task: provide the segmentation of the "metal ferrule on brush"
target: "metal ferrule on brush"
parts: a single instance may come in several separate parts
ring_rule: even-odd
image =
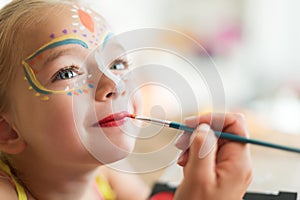
[[[170,127],[171,121],[164,120],[160,119],[153,118],[140,116],[135,116],[135,119],[141,120],[147,122],[154,124],[165,126]]]

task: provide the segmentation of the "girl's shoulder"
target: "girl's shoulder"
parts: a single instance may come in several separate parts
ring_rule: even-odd
[[[147,198],[150,193],[150,187],[149,187],[142,181],[138,175],[134,174],[130,174],[125,172],[121,172],[110,168],[105,166],[101,166],[99,172],[99,177],[104,181],[106,181],[114,195],[114,196],[119,198],[120,199],[129,199],[133,200],[140,199],[147,199]]]
[[[28,200],[27,195],[24,189],[16,180],[10,170],[9,166],[4,163],[5,162],[0,161],[0,199],[4,199],[11,200],[9,199],[16,200],[14,199],[23,200]]]
[[[96,182],[97,187],[99,191],[105,200],[106,199],[116,199],[116,194],[114,190],[112,189],[111,184],[109,180],[109,176],[108,175],[107,170],[102,167],[100,167],[100,169],[97,175],[95,180]]]
[[[3,176],[2,175],[0,172],[0,199],[10,200],[14,200],[18,198],[18,196],[15,189],[8,178]]]

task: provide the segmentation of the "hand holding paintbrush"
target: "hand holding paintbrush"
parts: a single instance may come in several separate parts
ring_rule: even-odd
[[[187,127],[198,127],[196,129],[192,128],[193,132],[192,136],[189,132],[185,132],[181,137],[189,140],[187,144],[180,147],[183,151],[177,162],[183,167],[184,178],[178,187],[175,194],[174,199],[229,199],[233,200],[242,199],[252,179],[252,168],[250,156],[249,146],[245,144],[229,140],[217,140],[212,129],[217,129],[216,125],[222,124],[223,129],[219,131],[232,133],[232,135],[248,138],[248,136],[244,120],[240,115],[232,114],[226,114],[224,115],[206,115],[199,117],[194,117],[185,121]],[[211,128],[206,124],[212,124]],[[165,124],[170,124],[169,122],[165,122]],[[159,120],[155,123],[160,123]]]

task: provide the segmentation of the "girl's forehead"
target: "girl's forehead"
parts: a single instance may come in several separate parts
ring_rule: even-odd
[[[25,44],[26,58],[33,56],[39,49],[43,47],[47,47],[47,44],[50,44],[62,38],[75,38],[82,41],[87,44],[90,49],[93,49],[100,45],[104,40],[110,33],[109,27],[103,17],[96,12],[89,8],[81,5],[74,4],[72,5],[68,5],[57,7],[52,8],[51,11],[44,13],[48,16],[45,17],[36,24],[32,23],[31,27],[25,33],[22,39]],[[65,43],[60,43],[61,46]]]

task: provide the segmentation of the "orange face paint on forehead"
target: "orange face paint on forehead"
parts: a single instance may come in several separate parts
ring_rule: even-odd
[[[101,40],[104,35],[108,32],[109,32],[108,27],[104,19],[99,15],[90,9],[77,5],[73,5],[69,10],[71,19],[72,17],[72,28],[66,28],[59,31],[61,32],[54,32],[49,35],[51,39],[54,39],[62,35],[75,34],[77,34],[81,36],[86,39],[91,46],[96,46],[100,45]]]
[[[64,11],[60,17],[54,15],[56,21],[50,21],[50,27],[45,27],[45,29],[50,29],[44,32],[49,32],[48,39],[44,40],[44,44],[50,42],[54,40],[61,37],[75,35],[82,38],[84,43],[88,44],[89,49],[93,49],[105,42],[105,40],[111,36],[112,34],[104,18],[92,10],[88,8],[73,4],[75,5],[69,5],[68,7],[64,7]],[[26,60],[32,63],[36,63],[36,61],[41,60],[42,54],[38,54],[32,57],[28,56]],[[54,24],[57,20],[57,26]],[[66,22],[63,26],[64,20]],[[51,33],[51,29],[53,29]]]

